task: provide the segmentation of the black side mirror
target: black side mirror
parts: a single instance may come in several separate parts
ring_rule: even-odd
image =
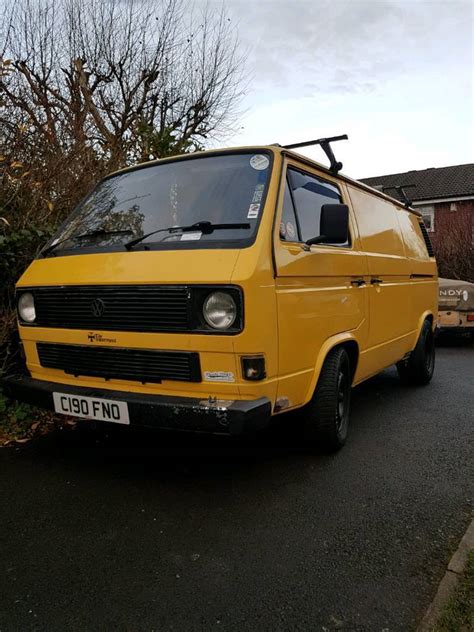
[[[322,243],[343,244],[348,241],[349,233],[349,210],[347,205],[343,204],[325,204],[321,207],[320,224],[320,235],[306,241],[307,245]]]

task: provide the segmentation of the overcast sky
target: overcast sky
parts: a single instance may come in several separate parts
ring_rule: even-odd
[[[242,128],[227,144],[240,145],[278,142],[282,144],[344,133],[349,134],[349,140],[335,144],[336,156],[344,162],[344,172],[356,178],[474,161],[474,62],[473,57],[474,5],[471,1],[390,0],[225,0],[225,7],[238,29],[241,42],[249,51],[247,65],[251,79],[244,106],[247,110],[242,120]],[[300,151],[317,159],[325,160],[319,148],[309,148]]]

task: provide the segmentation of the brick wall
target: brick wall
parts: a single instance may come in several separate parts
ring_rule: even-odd
[[[456,278],[474,282],[474,200],[455,202],[455,207],[452,211],[452,203],[444,203],[434,204],[434,231],[430,235],[438,262],[440,276],[448,278]]]
[[[434,231],[429,234],[434,246],[441,245],[442,240],[448,238],[454,232],[457,237],[459,233],[464,236],[469,235],[472,243],[474,227],[474,200],[447,203],[433,204],[435,217],[434,224]],[[456,210],[451,210],[452,203],[456,206]],[[464,238],[461,243],[466,243]]]

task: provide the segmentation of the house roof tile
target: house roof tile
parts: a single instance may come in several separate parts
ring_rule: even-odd
[[[413,202],[440,198],[461,197],[474,195],[474,163],[467,164],[421,170],[415,170],[401,173],[384,175],[361,179],[361,181],[373,187],[378,186],[388,187],[396,185],[413,184],[417,187],[407,189],[406,193]],[[394,197],[399,197],[394,189],[385,191]]]

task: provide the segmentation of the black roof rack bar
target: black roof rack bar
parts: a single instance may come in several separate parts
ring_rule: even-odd
[[[401,200],[404,204],[406,208],[410,208],[412,205],[412,200],[406,195],[405,189],[410,188],[416,188],[417,184],[402,184],[400,185],[384,186],[382,191],[389,190],[396,190],[399,195]]]
[[[342,140],[348,140],[347,134],[332,137],[316,139],[316,140],[302,142],[282,146],[286,149],[294,149],[314,145],[320,145],[328,158],[330,163],[330,171],[336,175],[342,168],[343,164],[337,161],[329,143]]]

